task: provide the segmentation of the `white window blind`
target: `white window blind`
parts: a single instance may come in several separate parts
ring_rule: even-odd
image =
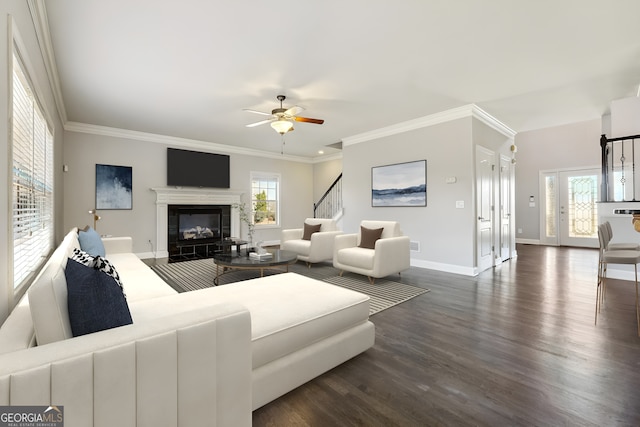
[[[53,137],[43,113],[37,101],[30,83],[18,57],[14,52],[13,62],[12,137],[13,188],[12,193],[13,265],[14,290],[30,279],[32,275],[45,260],[53,245]]]

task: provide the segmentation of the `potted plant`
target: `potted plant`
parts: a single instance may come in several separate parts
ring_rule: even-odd
[[[246,224],[247,228],[247,232],[249,244],[248,246],[251,247],[253,246],[253,235],[255,226],[251,218],[251,211],[246,209],[246,205],[243,201],[242,203],[236,203],[232,204],[232,208],[238,209],[239,217],[240,221]]]

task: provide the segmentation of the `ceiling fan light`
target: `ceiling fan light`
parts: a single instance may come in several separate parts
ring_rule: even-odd
[[[293,123],[287,120],[281,119],[271,122],[271,127],[275,130],[282,135],[286,133],[291,130],[292,130],[293,126]]]

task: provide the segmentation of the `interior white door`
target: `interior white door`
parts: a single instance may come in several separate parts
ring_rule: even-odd
[[[477,266],[479,271],[483,271],[489,268],[493,267],[493,256],[494,252],[493,237],[493,186],[494,164],[495,154],[491,151],[477,145],[476,152],[476,185],[477,237]]]
[[[560,245],[564,246],[599,247],[597,232],[598,220],[597,206],[600,174],[598,169],[587,169],[583,170],[561,171],[558,174],[559,190],[559,237]]]
[[[500,223],[500,261],[505,261],[511,258],[512,249],[511,244],[512,239],[511,208],[511,204],[512,182],[511,178],[512,174],[512,163],[510,157],[501,156],[500,161],[500,167],[499,171],[500,177],[500,215],[499,219]]]

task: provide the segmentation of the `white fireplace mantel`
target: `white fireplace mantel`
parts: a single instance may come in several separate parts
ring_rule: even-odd
[[[232,205],[235,203],[241,203],[241,197],[243,192],[231,190],[170,187],[151,188],[156,194],[157,230],[156,237],[157,247],[156,258],[168,258],[168,205],[178,204],[191,205]],[[231,209],[231,220],[230,223],[232,236],[240,236],[240,224],[239,213],[237,209]]]

